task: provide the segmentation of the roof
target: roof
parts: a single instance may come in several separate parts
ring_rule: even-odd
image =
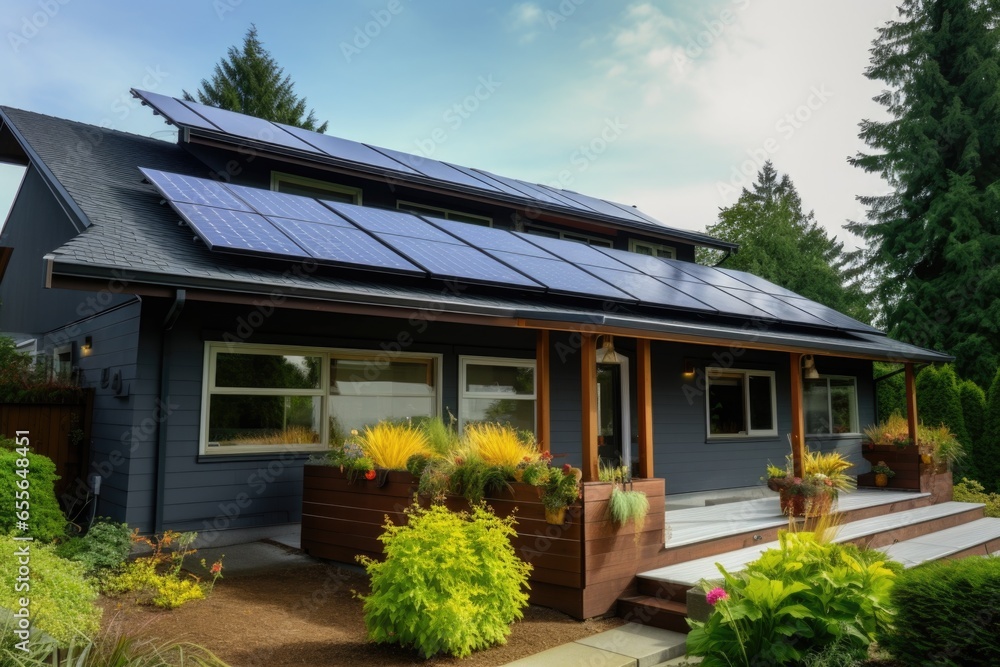
[[[132,94],[179,129],[181,141],[195,141],[201,138],[307,160],[312,163],[325,164],[401,184],[427,186],[461,195],[470,195],[511,205],[536,214],[545,212],[569,218],[594,221],[651,235],[682,240],[698,245],[725,250],[736,250],[739,245],[701,233],[668,227],[632,206],[588,196],[573,191],[498,175],[483,170],[456,165],[425,157],[267,121],[250,116],[150,92],[133,89]]]
[[[206,166],[175,144],[0,106],[0,115],[17,129],[19,137],[31,146],[33,156],[44,163],[41,173],[52,177],[87,217],[88,227],[48,256],[51,273],[63,285],[78,283],[82,287],[115,278],[127,282],[126,292],[153,288],[183,288],[206,298],[282,294],[286,304],[313,307],[319,304],[368,308],[420,310],[428,307],[470,321],[515,323],[559,329],[588,328],[643,332],[654,338],[708,342],[720,340],[743,341],[749,346],[901,361],[946,361],[948,356],[895,341],[874,330],[852,332],[789,326],[730,317],[718,317],[628,305],[610,311],[579,299],[469,285],[452,291],[433,281],[389,276],[379,279],[341,270],[294,271],[285,263],[214,253],[201,243],[193,243],[191,230],[177,225],[177,217],[150,185],[143,183],[139,166],[194,176],[206,176]],[[89,138],[88,151],[66,153],[65,146],[78,146]]]

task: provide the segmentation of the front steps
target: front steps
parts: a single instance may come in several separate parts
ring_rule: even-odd
[[[971,503],[948,502],[931,505],[924,494],[911,494],[909,499],[892,497],[889,503],[847,503],[841,502],[843,521],[834,540],[882,550],[907,568],[932,560],[979,555],[1000,554],[1000,519],[983,518],[984,505]],[[702,581],[722,578],[716,563],[720,564],[729,572],[738,572],[768,549],[777,548],[778,526],[766,526],[762,517],[757,516],[759,500],[733,505],[751,505],[731,513],[748,519],[746,526],[729,525],[729,535],[714,534],[703,527],[698,531],[712,537],[703,544],[688,540],[673,549],[685,552],[690,558],[665,558],[670,564],[638,575],[638,594],[619,599],[618,614],[627,619],[678,632],[687,632],[686,616],[697,618],[705,615],[704,596],[697,591],[688,592]],[[788,526],[785,518],[773,518],[782,527]],[[699,514],[698,510],[683,510],[681,514]],[[719,551],[722,544],[733,546],[731,550]],[[758,537],[747,542],[747,535]],[[772,514],[775,500],[770,498]]]

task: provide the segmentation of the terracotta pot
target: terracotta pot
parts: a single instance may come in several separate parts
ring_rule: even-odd
[[[565,521],[566,507],[564,506],[557,509],[551,509],[545,508],[545,519],[548,524],[557,525],[563,525]]]
[[[876,487],[886,487],[888,484],[888,475],[884,473],[876,473],[874,478]]]
[[[798,517],[819,517],[830,513],[833,509],[834,499],[832,494],[824,493],[809,497],[798,494],[790,494],[783,490],[780,494],[780,505],[782,513],[787,516]]]
[[[767,485],[769,489],[776,492],[780,492],[781,488],[779,485],[780,479],[778,478],[768,478]]]

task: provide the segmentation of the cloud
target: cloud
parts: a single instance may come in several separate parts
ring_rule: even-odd
[[[510,27],[514,30],[520,31],[521,35],[519,39],[520,43],[525,43],[533,41],[539,34],[537,28],[544,20],[544,14],[540,6],[532,2],[524,2],[516,5],[512,8],[509,15]]]

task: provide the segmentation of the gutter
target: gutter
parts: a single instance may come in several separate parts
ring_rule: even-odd
[[[157,438],[155,520],[154,533],[163,533],[163,522],[167,455],[166,446],[170,411],[163,406],[169,406],[169,365],[166,358],[171,350],[169,333],[177,322],[184,308],[186,301],[186,289],[177,289],[161,328],[161,345],[159,367],[160,387],[159,391],[160,411],[160,418],[157,429]]]

